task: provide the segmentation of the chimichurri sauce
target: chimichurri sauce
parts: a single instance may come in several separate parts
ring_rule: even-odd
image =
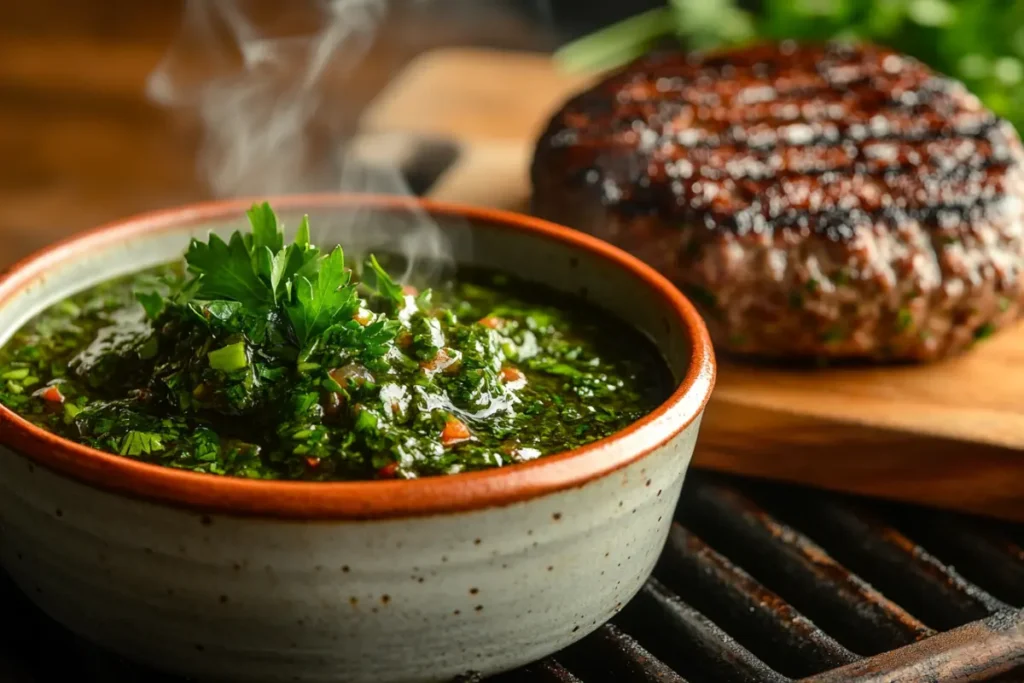
[[[649,341],[620,321],[551,292],[496,273],[460,268],[458,278],[432,290],[417,291],[396,284],[376,261],[350,270],[339,248],[325,255],[309,243],[305,222],[295,244],[285,246],[274,213],[264,204],[249,211],[253,233],[191,244],[184,264],[172,264],[101,284],[50,307],[17,332],[0,352],[0,402],[35,424],[74,441],[129,458],[199,472],[255,478],[327,481],[422,477],[496,467],[559,452],[608,436],[650,412],[670,392],[669,373]]]

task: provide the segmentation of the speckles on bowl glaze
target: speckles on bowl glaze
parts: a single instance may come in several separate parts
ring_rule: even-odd
[[[55,511],[55,516],[61,519],[64,515],[63,509],[57,508]]]
[[[385,605],[391,602],[391,596],[388,594],[383,594],[380,599],[381,603]]]
[[[473,587],[469,589],[469,594],[473,595],[477,595],[479,592],[479,588]]]
[[[200,524],[207,527],[212,526],[213,522],[212,518],[208,515],[202,515],[200,518]]]
[[[350,572],[350,568],[348,565],[344,565],[341,567],[341,571],[344,573],[348,573]]]
[[[483,611],[484,607],[483,605],[478,605],[473,609],[477,612],[479,612]]]
[[[350,596],[349,599],[349,603],[351,607],[355,608],[358,606],[359,602],[358,598],[355,596]]]
[[[555,521],[560,521],[562,518],[562,513],[560,512],[557,512],[553,513],[552,518]]]

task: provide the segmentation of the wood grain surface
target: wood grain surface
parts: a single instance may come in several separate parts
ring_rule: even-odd
[[[695,463],[702,467],[968,511],[1024,522],[1024,324],[985,340],[967,355],[933,365],[812,369],[772,368],[722,358],[718,384],[703,427]],[[376,99],[362,121],[365,130],[401,132],[428,137],[455,137],[463,154],[433,188],[431,196],[522,211],[529,210],[528,166],[534,139],[558,104],[592,77],[560,74],[548,57],[477,49],[450,49],[421,56]],[[505,114],[500,106],[509,91],[517,94]]]

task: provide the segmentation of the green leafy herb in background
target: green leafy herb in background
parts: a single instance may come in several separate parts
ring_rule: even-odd
[[[613,68],[639,56],[667,38],[677,37],[686,48],[699,49],[742,44],[753,41],[786,39],[809,40],[837,39],[880,43],[920,59],[937,70],[962,80],[986,105],[1024,131],[1024,0],[764,0],[753,8],[735,0],[669,0],[668,5],[636,16],[566,45],[555,56],[564,67],[572,70]]]

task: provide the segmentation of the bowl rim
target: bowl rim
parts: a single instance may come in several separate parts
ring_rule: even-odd
[[[141,462],[81,445],[37,427],[0,404],[0,444],[27,458],[30,471],[34,463],[88,485],[136,498],[196,511],[271,518],[315,520],[359,520],[430,516],[504,506],[585,484],[639,460],[684,430],[700,416],[715,384],[716,364],[708,331],[700,315],[683,294],[662,275],[632,255],[590,235],[529,216],[508,211],[403,196],[331,193],[238,198],[198,203],[140,214],[84,231],[42,249],[10,266],[0,277],[0,308],[53,268],[118,241],[240,216],[256,201],[267,201],[276,209],[360,208],[384,211],[423,210],[432,215],[462,218],[495,228],[517,230],[583,250],[629,272],[662,299],[667,309],[680,317],[692,348],[688,372],[670,396],[650,413],[624,429],[585,446],[531,461],[488,470],[408,480],[382,480],[347,482],[306,482],[247,479],[204,474]],[[635,442],[627,448],[615,447],[628,438]]]

